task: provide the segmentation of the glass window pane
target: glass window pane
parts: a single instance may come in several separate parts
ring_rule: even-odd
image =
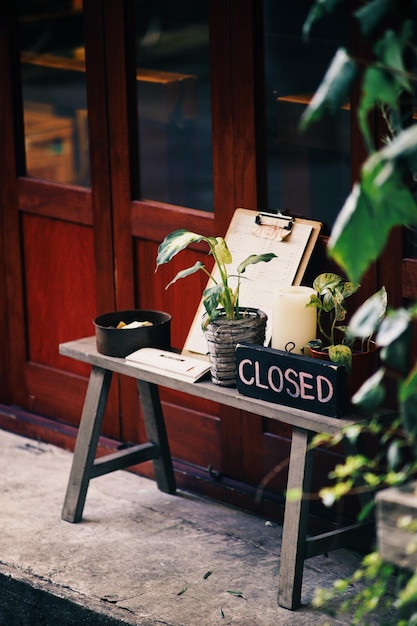
[[[269,209],[279,209],[321,221],[330,229],[351,187],[350,150],[350,123],[348,105],[333,117],[328,117],[302,134],[297,127],[301,116],[311,95],[315,92],[337,48],[347,42],[348,33],[348,19],[344,12],[339,12],[322,20],[313,27],[309,43],[302,39],[303,22],[311,6],[311,0],[300,0],[296,3],[278,2],[274,0],[264,0],[267,122],[268,198]]]
[[[81,0],[44,0],[40,2],[28,0],[19,4],[19,40],[22,68],[22,88],[23,92],[26,169],[27,175],[59,183],[89,185],[90,179],[88,148],[86,97],[86,85],[84,67],[84,45]]]
[[[213,205],[212,182],[211,124],[209,67],[208,1],[184,0],[180,3],[173,0],[136,0],[136,45],[138,112],[139,116],[140,194],[143,198],[210,211]]]

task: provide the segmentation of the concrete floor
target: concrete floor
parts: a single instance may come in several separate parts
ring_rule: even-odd
[[[293,613],[276,605],[280,557],[281,527],[258,517],[182,492],[172,496],[159,492],[154,482],[125,471],[121,471],[94,479],[90,484],[82,522],[74,525],[61,520],[60,515],[73,454],[54,446],[37,442],[0,430],[0,626],[41,626],[74,624],[203,626],[236,624],[240,626],[252,626],[350,624],[352,619],[347,615],[330,618],[311,606],[315,588],[319,586],[331,586],[335,579],[352,574],[361,559],[359,555],[346,549],[308,560],[305,566],[301,609]],[[381,616],[366,623],[382,625]]]

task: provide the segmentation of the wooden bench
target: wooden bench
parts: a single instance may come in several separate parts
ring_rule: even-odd
[[[96,351],[95,336],[60,344],[59,354],[90,364],[92,368],[77,439],[62,514],[63,519],[70,522],[77,522],[81,520],[90,479],[149,460],[153,461],[156,482],[161,491],[174,495],[176,487],[172,463],[158,391],[159,386],[170,388],[284,423],[292,426],[292,436],[287,489],[306,493],[310,491],[312,473],[313,451],[308,448],[312,438],[317,433],[339,434],[344,427],[359,421],[358,417],[338,419],[246,397],[238,393],[236,389],[219,387],[208,381],[193,383],[168,378],[162,373],[151,373],[126,363],[124,359],[105,356]],[[341,547],[363,530],[363,524],[356,524],[312,537],[307,537],[308,499],[300,499],[286,501],[283,527],[278,595],[278,603],[283,607],[293,610],[299,607],[300,603],[304,561],[308,558]],[[148,442],[96,459],[95,454],[113,371],[136,379],[145,421]]]

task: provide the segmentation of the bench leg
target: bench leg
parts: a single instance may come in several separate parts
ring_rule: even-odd
[[[160,490],[166,493],[173,494],[176,492],[176,486],[168,440],[166,432],[165,423],[160,401],[158,386],[154,384],[139,380],[137,380],[138,390],[142,408],[147,436],[149,441],[157,445],[159,449],[158,457],[153,460],[155,479]]]
[[[63,520],[75,523],[81,520],[92,469],[94,462],[100,432],[112,376],[112,371],[93,366],[90,377],[75,447],[73,461],[61,516]]]
[[[285,508],[282,541],[278,596],[278,604],[286,609],[295,610],[300,606],[302,581],[304,564],[309,503],[301,495],[310,492],[313,457],[313,451],[308,450],[312,434],[302,429],[293,427],[287,488],[289,490],[297,490],[300,496],[294,499],[286,499]]]

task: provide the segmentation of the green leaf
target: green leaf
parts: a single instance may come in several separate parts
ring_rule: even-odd
[[[203,236],[183,229],[179,229],[167,235],[161,244],[159,245],[156,263],[157,268],[161,265],[170,261],[176,254],[184,249],[192,243],[196,243],[208,239]]]
[[[362,522],[363,521],[368,517],[375,507],[375,500],[371,499],[368,503],[363,506],[362,507],[358,515],[358,522]]]
[[[187,587],[185,587],[181,589],[177,594],[179,596],[183,594],[187,591]]]
[[[336,305],[335,298],[332,292],[327,292],[323,294],[322,299],[322,307],[325,312],[328,312],[335,308]]]
[[[403,381],[400,387],[399,398],[402,403],[417,395],[417,363],[413,368],[408,376],[405,381]]]
[[[357,71],[356,64],[349,56],[345,49],[340,48],[336,53],[318,89],[314,95],[310,103],[302,115],[299,126],[301,131],[305,130],[311,123],[318,121],[326,110],[335,113],[348,101],[351,87]]]
[[[364,75],[362,90],[362,96],[359,107],[359,122],[369,150],[372,150],[373,139],[368,124],[369,112],[376,108],[388,110],[391,121],[397,120],[394,125],[396,131],[400,131],[400,96],[403,91],[411,92],[411,86],[403,60],[403,56],[412,36],[409,23],[405,21],[400,36],[392,30],[387,31],[382,38],[378,40],[374,48],[375,54],[379,61],[367,69]]]
[[[213,248],[213,254],[220,264],[232,264],[232,256],[224,239],[220,237],[216,237],[216,244]]]
[[[235,596],[240,597],[244,599],[246,599],[244,595],[241,591],[227,590],[227,594],[228,593]]]
[[[364,475],[364,479],[367,484],[368,485],[373,488],[374,488],[379,485],[382,481],[381,482],[381,477],[377,474],[373,472],[365,472]]]
[[[336,495],[332,489],[330,488],[324,488],[319,491],[319,495],[323,502],[324,506],[328,507],[329,508],[333,506],[336,500]]]
[[[374,31],[384,17],[388,14],[395,4],[395,0],[373,0],[367,3],[354,13],[359,22],[361,30],[364,36],[367,37]]]
[[[337,5],[341,3],[344,0],[316,0],[313,4],[309,11],[308,15],[303,26],[303,34],[304,38],[309,38],[310,32],[312,25],[324,16],[333,12]]]
[[[380,151],[379,156],[382,163],[389,163],[393,162],[395,166],[402,163],[409,167],[414,164],[417,153],[417,124],[415,124],[404,130],[391,142]]]
[[[376,337],[377,344],[381,347],[387,346],[391,344],[404,334],[403,333],[408,329],[411,322],[411,317],[409,311],[403,308],[400,308],[389,312],[382,322]]]
[[[347,373],[350,373],[352,368],[352,353],[350,348],[345,345],[339,344],[329,346],[329,351],[328,349],[330,360],[333,362],[342,365],[344,365]]]
[[[382,38],[375,43],[374,50],[376,55],[387,69],[393,76],[399,89],[403,89],[409,92],[412,91],[406,68],[404,64],[403,57],[413,40],[413,26],[412,21],[408,20],[404,22],[400,35],[393,30],[387,30]]]
[[[394,311],[390,311],[382,322],[377,334],[376,339],[377,344],[382,347],[380,355],[382,360],[389,367],[405,375],[408,370],[408,354],[412,338],[411,317],[411,313],[407,309],[401,308]]]
[[[352,424],[354,425],[349,425],[343,429],[343,433],[345,437],[349,440],[350,443],[356,445],[358,438],[362,433],[362,427],[358,424]]]
[[[350,321],[349,330],[354,336],[364,338],[369,337],[377,330],[385,316],[387,305],[387,293],[385,287],[382,287],[379,291],[374,294],[364,302],[360,308],[354,313]]]
[[[335,320],[338,322],[345,320],[347,311],[344,305],[344,301],[340,294],[338,296],[334,298]]]
[[[203,264],[199,261],[197,261],[192,267],[179,271],[173,279],[166,285],[165,289],[167,289],[179,279],[184,278],[190,275],[195,273],[199,270],[203,268],[204,268],[204,264]]]
[[[360,185],[355,184],[335,222],[328,244],[329,253],[351,278],[358,280],[362,277],[370,262],[377,257],[378,249],[373,243],[374,217],[369,214],[369,203]],[[355,248],[355,254],[351,253]]]
[[[320,338],[316,338],[318,339],[311,340],[306,344],[305,348],[311,348],[318,351],[321,351],[323,347],[323,342]],[[305,351],[308,353],[308,350]]]
[[[339,592],[344,592],[348,589],[350,582],[348,579],[337,579],[333,584],[334,589],[335,589]]]
[[[359,107],[358,114],[359,124],[369,152],[373,152],[374,146],[373,137],[368,123],[370,111],[374,110],[377,106],[381,108],[384,104],[392,110],[398,110],[401,87],[393,74],[387,70],[371,66],[366,69],[363,79],[362,88],[362,96]]]
[[[323,309],[322,301],[321,300],[318,296],[313,294],[310,298],[310,301],[307,305],[306,303],[306,307],[314,307],[318,309]]]
[[[286,501],[291,502],[296,502],[301,500],[302,498],[302,490],[298,488],[294,488],[286,491],[285,498],[286,496]]]
[[[313,436],[311,441],[310,448],[312,449],[316,448],[320,446],[329,445],[327,446],[335,445],[335,441],[341,435],[330,435],[326,433],[320,433]],[[302,496],[302,491],[301,494]]]
[[[342,277],[337,274],[333,273],[322,273],[315,278],[313,282],[313,287],[318,293],[322,295],[326,291],[330,290],[338,286],[343,281]]]
[[[404,377],[408,371],[408,363],[409,351],[412,338],[412,329],[409,325],[406,330],[396,339],[390,343],[387,344],[380,352],[381,359],[389,368],[401,373]]]
[[[414,573],[408,581],[404,588],[400,590],[395,606],[405,612],[405,610],[409,611],[412,606],[416,604],[417,598],[417,573]],[[407,619],[407,624],[411,623]]]
[[[368,411],[374,410],[376,408],[381,405],[385,397],[385,391],[382,383],[385,372],[384,368],[381,368],[367,380],[362,385],[352,398],[352,403]]]
[[[245,271],[247,266],[261,262],[269,262],[274,258],[278,258],[276,254],[272,253],[266,253],[258,255],[252,254],[239,264],[237,271],[238,274],[243,274]]]
[[[402,449],[403,451],[402,443],[398,439],[391,441],[388,447],[387,454],[388,466],[390,470],[395,471],[402,466],[403,458]]]
[[[382,252],[391,229],[395,226],[417,224],[417,206],[409,190],[394,173],[383,183],[377,176],[381,173],[381,157],[375,155],[365,163],[362,172],[362,179],[361,184],[355,184],[335,222],[328,244],[328,251],[331,256],[342,268],[352,281],[358,282],[373,261],[377,259]],[[354,249],[356,254],[351,254]]]
[[[357,292],[357,291],[360,287],[360,284],[349,281],[343,281],[340,286],[341,290],[341,294],[344,299],[345,299],[350,296]]]
[[[358,471],[362,472],[369,464],[369,460],[366,456],[359,454],[353,455],[348,455],[345,459],[344,463],[338,464],[335,466],[334,470],[329,473],[329,478],[348,479],[352,479],[354,475],[358,473]]]
[[[207,571],[203,576],[203,579],[207,579],[212,573],[212,571],[211,570]]]
[[[222,283],[218,283],[205,289],[203,293],[203,303],[206,311],[210,319],[212,319],[215,311],[219,305],[221,300],[222,295],[224,291],[224,287]]]

